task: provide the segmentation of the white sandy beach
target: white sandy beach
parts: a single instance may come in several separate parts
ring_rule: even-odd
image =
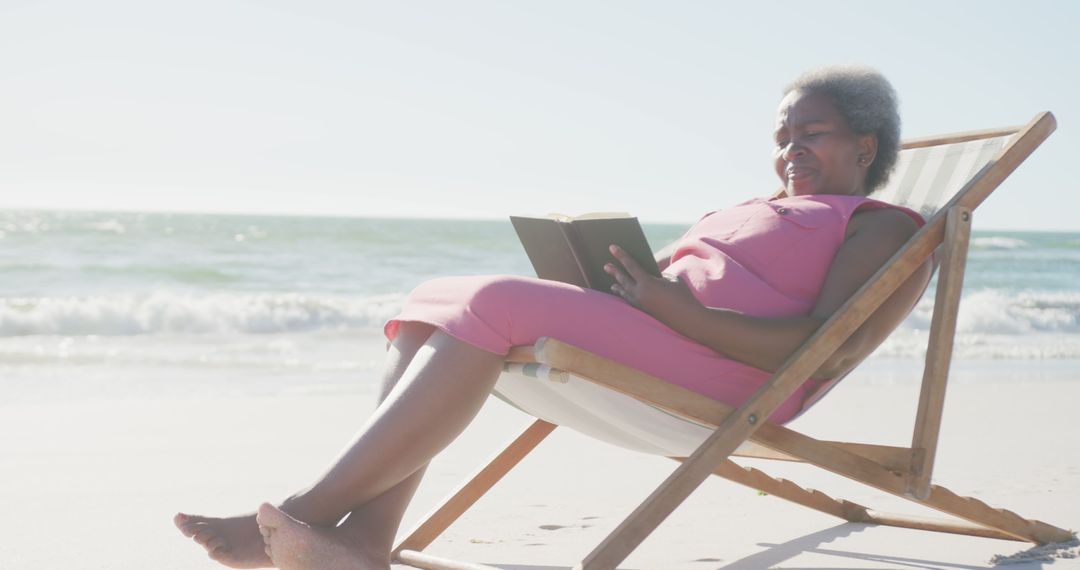
[[[172,527],[170,516],[179,509],[208,514],[232,514],[283,496],[316,475],[373,407],[370,388],[343,394],[201,396],[28,403],[3,407],[0,416],[3,515],[0,519],[0,568],[194,569],[218,567]],[[1030,547],[1024,543],[849,524],[718,479],[709,481],[623,564],[626,569],[803,568],[986,568],[995,554],[1012,554]],[[1016,382],[991,366],[961,366],[949,392],[936,480],[962,493],[1065,528],[1080,528],[1080,422],[1077,412],[1080,384],[1059,374],[1033,382]],[[570,568],[674,467],[672,461],[612,448],[566,430],[558,431],[430,549],[431,553],[522,570]],[[884,385],[864,375],[854,376],[794,425],[818,437],[900,444],[910,437],[911,412],[918,388],[912,383]],[[438,458],[405,521],[408,527],[530,420],[493,399],[463,437]],[[770,464],[767,471],[884,511],[920,513],[879,492],[850,485],[795,465]],[[1080,560],[1057,559],[1049,568],[1080,567]],[[1031,562],[1011,568],[1044,568],[1047,562]]]

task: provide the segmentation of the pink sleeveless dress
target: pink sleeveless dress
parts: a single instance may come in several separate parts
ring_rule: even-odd
[[[772,374],[726,357],[687,338],[614,295],[552,281],[512,276],[441,277],[418,286],[409,296],[401,313],[385,325],[385,335],[392,340],[403,322],[428,323],[469,344],[497,354],[506,354],[513,345],[530,345],[542,336],[559,339],[733,406],[742,405]],[[723,211],[707,214],[678,241],[666,274],[681,277],[702,304],[762,317],[806,316],[812,310],[834,257],[845,239],[847,223],[856,210],[897,207],[861,196],[813,195],[774,199],[755,199]],[[769,418],[772,422],[783,423],[798,415],[807,396],[819,385],[820,380],[809,380]],[[901,208],[921,225],[924,221],[917,213]]]

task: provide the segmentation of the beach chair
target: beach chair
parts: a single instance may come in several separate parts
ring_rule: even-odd
[[[611,570],[624,560],[659,524],[709,476],[716,475],[848,521],[1031,542],[1039,544],[1072,540],[1072,532],[998,508],[931,483],[972,220],[972,212],[1057,126],[1051,113],[1041,113],[1025,126],[920,139],[905,143],[889,185],[871,196],[910,207],[926,215],[927,223],[861,288],[787,360],[781,368],[742,407],[733,408],[550,337],[538,340],[535,345],[513,348],[495,394],[539,418],[401,541],[392,554],[396,561],[424,569],[477,569],[490,567],[433,557],[421,551],[560,424],[625,447],[677,458],[682,462],[655,491],[574,568]],[[934,253],[939,264],[936,295],[911,446],[903,447],[819,440],[764,420],[847,339],[884,300]],[[730,460],[732,456],[801,461],[956,517],[948,520],[885,514],[742,467]],[[809,398],[804,409],[832,387],[827,385]]]

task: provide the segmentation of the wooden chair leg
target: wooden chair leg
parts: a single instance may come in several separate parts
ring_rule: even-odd
[[[542,420],[536,420],[521,434],[423,520],[395,548],[392,553],[392,559],[397,559],[402,551],[421,551],[440,535],[555,429],[556,425]]]
[[[913,451],[907,482],[907,493],[916,498],[923,499],[928,498],[943,411],[946,388],[951,359],[971,228],[972,211],[968,208],[954,207],[948,211],[942,261],[928,343],[922,386],[911,447]]]
[[[763,388],[745,405],[729,415],[707,439],[611,533],[577,566],[574,570],[607,570],[615,568],[705,480],[758,428],[766,423],[758,420],[758,411],[764,418],[779,406],[783,398],[793,392],[793,386],[785,393]]]

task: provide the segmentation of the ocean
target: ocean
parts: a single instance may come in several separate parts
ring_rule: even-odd
[[[227,393],[372,389],[382,352],[381,325],[398,310],[410,288],[432,277],[457,274],[501,273],[531,275],[532,269],[508,222],[141,213],[0,211],[0,379],[6,402],[57,398],[118,397],[151,393],[177,395],[209,390]],[[1080,359],[1080,233],[975,231],[960,312],[956,360],[1071,373]],[[924,353],[933,295],[932,288],[897,332],[875,354],[872,360],[913,362]],[[658,246],[675,240],[687,227],[679,225],[645,225],[650,242]]]

